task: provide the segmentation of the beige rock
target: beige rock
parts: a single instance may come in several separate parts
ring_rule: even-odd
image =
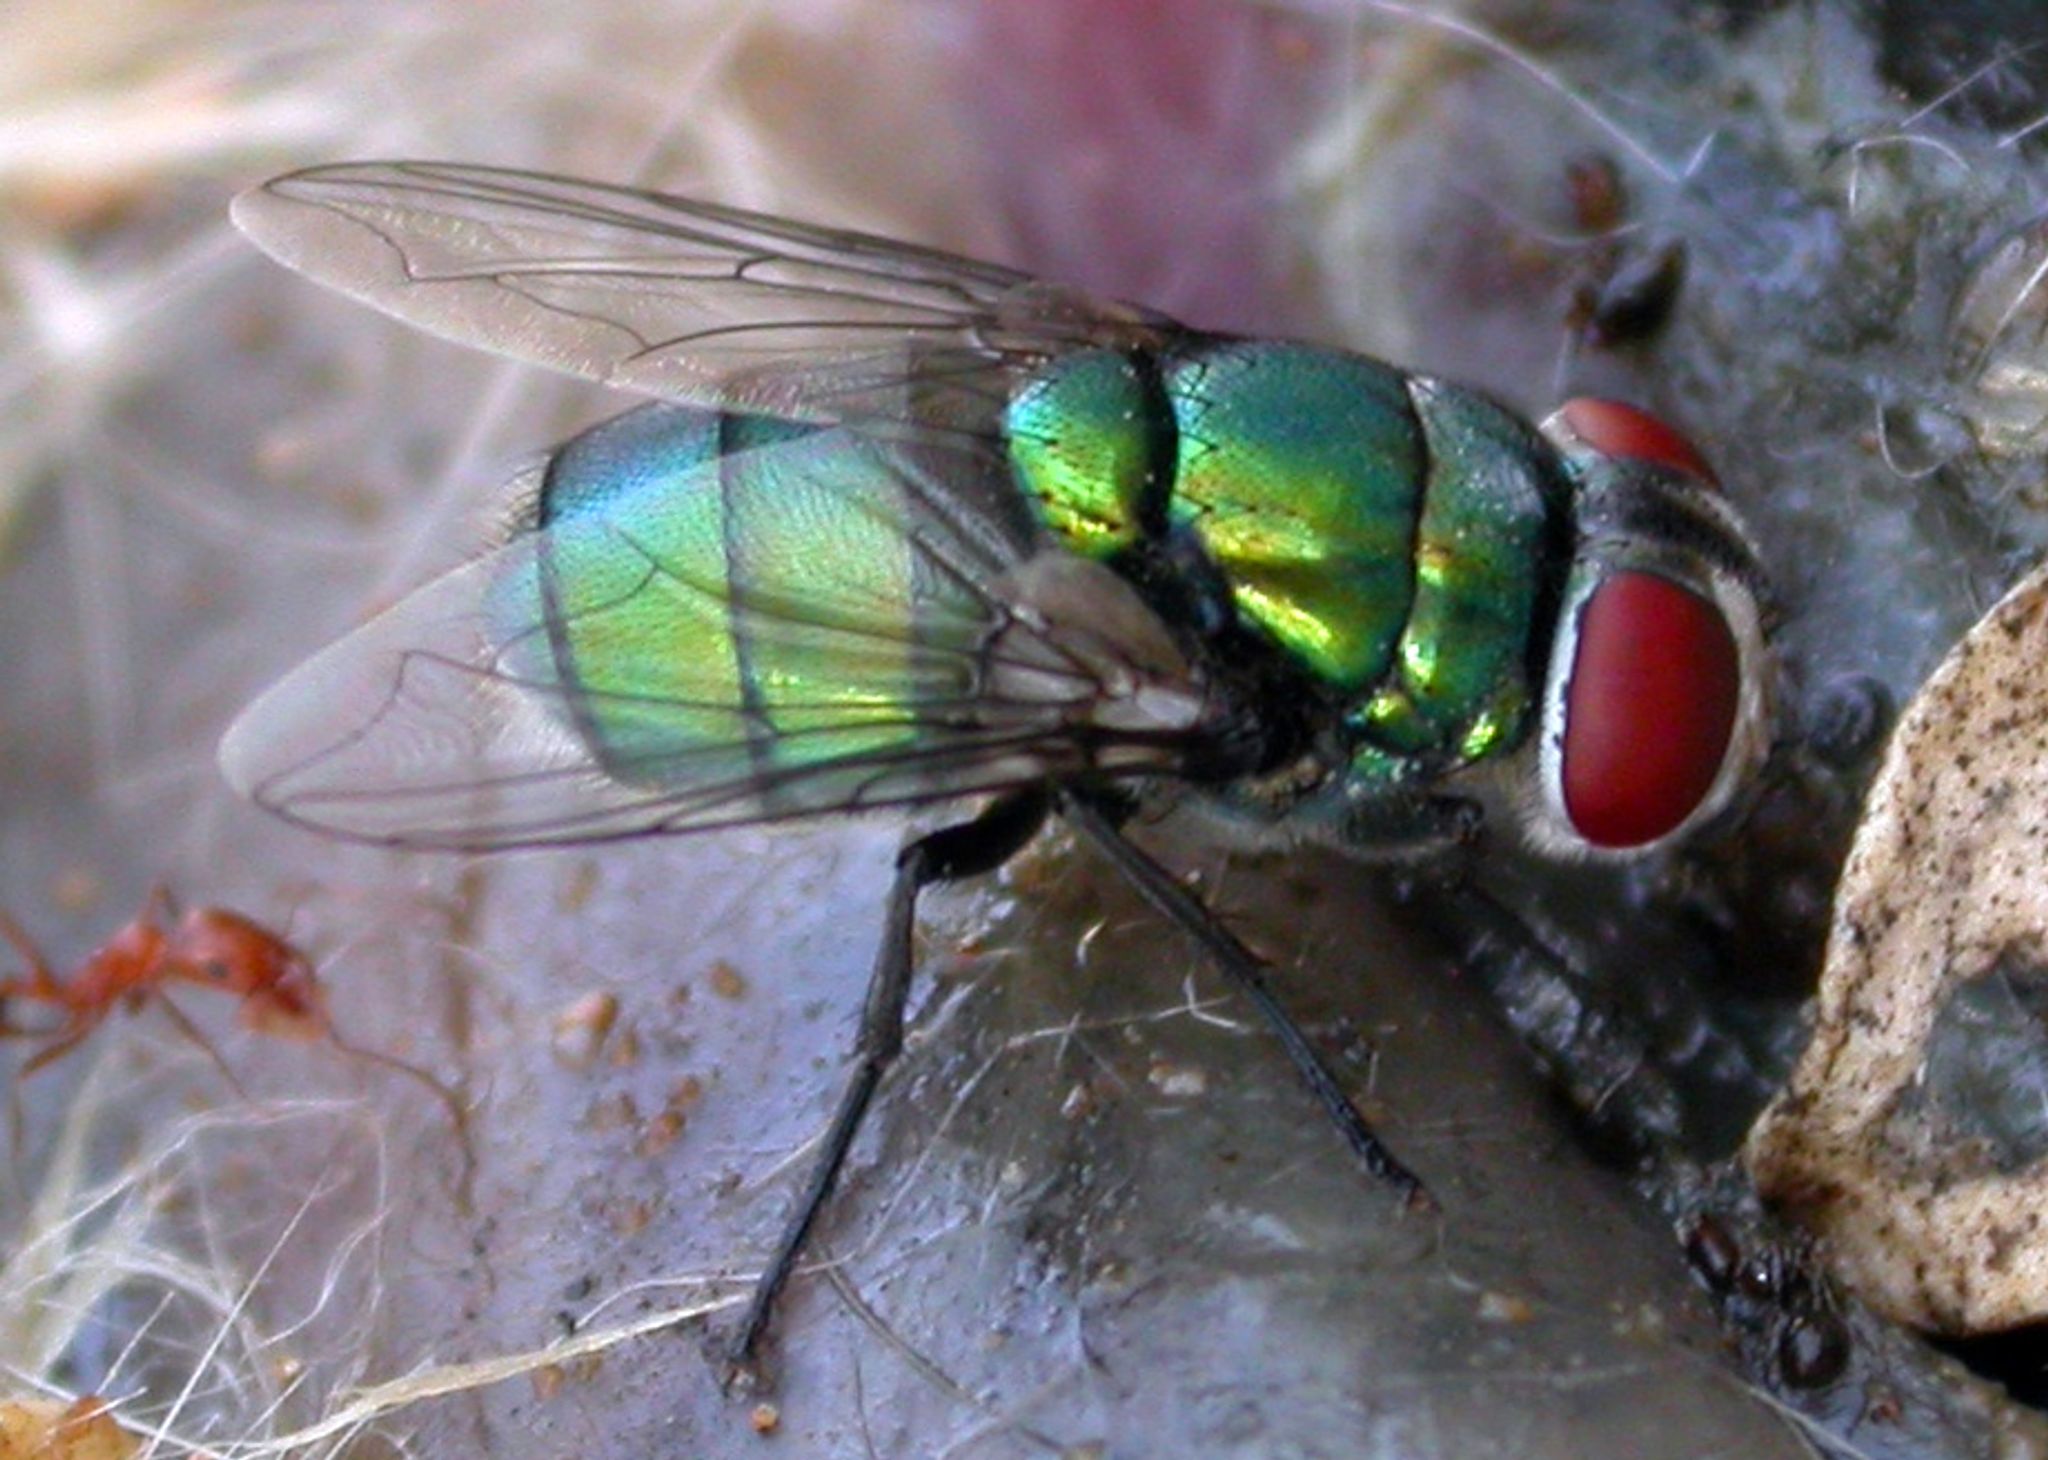
[[[1999,969],[2023,978],[2042,966],[2048,929],[2048,570],[2036,570],[1995,607],[1941,666],[1906,711],[1892,739],[1838,892],[1811,1042],[1789,1083],[1752,1130],[1744,1156],[1765,1198],[1792,1211],[1822,1236],[1833,1269],[1874,1306],[1905,1323],[1954,1335],[1990,1331],[2048,1319],[2048,1156],[2019,1167],[1945,1118],[1927,1088],[1927,1050],[1943,1007],[1969,982]]]

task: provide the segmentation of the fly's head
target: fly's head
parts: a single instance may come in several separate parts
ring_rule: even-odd
[[[1752,778],[1769,745],[1769,672],[1761,620],[1762,579],[1753,543],[1699,452],[1667,424],[1631,407],[1583,397],[1563,405],[1541,428],[1560,453],[1576,488],[1576,543],[1561,599],[1543,692],[1533,783],[1522,821],[1538,847],[1556,856],[1628,856],[1657,849],[1714,819]]]

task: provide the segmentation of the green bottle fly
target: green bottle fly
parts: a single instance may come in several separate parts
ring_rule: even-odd
[[[803,1198],[759,1283],[733,1352],[748,1360],[886,1065],[901,1043],[919,889],[998,866],[1055,810],[1203,948],[1269,1020],[1302,1078],[1368,1170],[1413,1194],[1420,1183],[1369,1131],[1341,1083],[1275,1001],[1250,954],[1117,826],[1143,798],[1190,795],[1239,819],[1371,855],[1461,836],[1483,807],[1554,855],[1634,855],[1685,834],[1725,807],[1764,751],[1767,696],[1754,550],[1703,461],[1676,432],[1631,407],[1580,399],[1534,429],[1483,395],[1336,349],[1201,333],[1151,312],[922,248],[635,190],[483,167],[395,162],[320,168],[278,179],[237,202],[240,226],[283,262],[419,326],[654,399],[557,447],[528,482],[506,539],[314,657],[249,707],[221,746],[225,775],[260,804],[309,827],[396,845],[476,850],[583,842],[979,799],[980,814],[910,841],[899,860],[851,1077]]]

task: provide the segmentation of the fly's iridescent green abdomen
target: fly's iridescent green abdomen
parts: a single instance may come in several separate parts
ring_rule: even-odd
[[[1046,704],[1001,709],[999,682],[1022,672],[1024,647],[990,623],[989,598],[1017,576],[1007,559],[1028,557],[1034,530],[1027,509],[981,455],[943,452],[949,492],[963,490],[962,476],[988,471],[979,543],[956,543],[949,559],[919,549],[903,524],[917,520],[934,485],[916,450],[830,428],[726,411],[655,404],[603,423],[562,446],[549,460],[515,541],[534,548],[511,556],[490,586],[491,636],[511,674],[544,694],[611,779],[656,790],[722,781],[747,789],[734,799],[756,817],[789,817],[841,804],[846,781],[819,772],[846,765],[896,789],[945,789],[948,757],[995,752],[1005,734],[1025,732]],[[1056,666],[1043,668],[1045,704],[1057,699]],[[957,706],[951,721],[933,715],[933,706]]]
[[[1069,730],[1183,727],[1198,711],[1177,688],[1186,671],[1165,635],[1145,636],[1145,609],[1108,569],[1032,553],[1038,529],[992,453],[876,439],[835,428],[706,408],[652,403],[587,430],[551,455],[509,543],[487,562],[485,636],[494,668],[543,704],[613,783],[656,796],[722,786],[695,815],[775,820],[858,804],[864,794],[899,800],[955,792],[979,778],[1045,773],[1048,740]],[[1042,633],[1064,616],[1118,626],[1114,646],[1089,648],[1075,628],[1059,651],[1047,649]],[[944,533],[934,504],[977,499],[972,532]],[[1106,672],[1134,691],[1122,719],[1097,691]],[[1162,755],[1134,746],[1120,752],[1123,764],[1167,764]],[[999,603],[1031,621],[1007,624]],[[1006,766],[1001,756],[1014,743],[1022,760]]]
[[[1339,702],[1355,772],[1372,779],[1399,780],[1442,771],[1513,747],[1523,736],[1537,691],[1553,583],[1570,548],[1569,487],[1535,432],[1481,395],[1422,379],[1355,355],[1288,343],[1204,339],[1160,355],[1095,350],[1063,358],[1017,390],[1006,416],[1015,477],[1045,526],[1068,550],[1116,564],[1140,558],[1170,534],[1184,534],[1225,585],[1234,614]]]
[[[769,773],[809,761],[878,752],[912,737],[899,706],[925,693],[963,694],[965,684],[919,682],[931,663],[913,658],[908,639],[848,639],[833,633],[849,600],[910,623],[934,585],[918,583],[905,537],[855,495],[818,490],[784,449],[819,429],[763,417],[657,405],[597,426],[564,446],[547,464],[529,525],[541,549],[493,586],[493,608],[513,672],[551,690],[608,773],[627,781],[656,781],[683,764],[703,774],[707,753],[727,756],[733,772]],[[859,444],[841,442],[835,468],[848,476],[871,469]],[[750,612],[750,607],[802,601],[802,616]]]

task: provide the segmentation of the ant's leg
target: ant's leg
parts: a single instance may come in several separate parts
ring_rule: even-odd
[[[0,979],[0,1001],[15,997],[61,1002],[61,987],[39,949],[12,916],[0,909],[0,938],[11,945],[23,962],[26,977],[17,976]],[[0,1032],[19,1033],[4,1016],[4,1009],[0,1009]]]
[[[177,908],[166,883],[158,882],[152,885],[145,899],[140,921],[146,925],[164,927],[176,919]]]
[[[14,1166],[19,1166],[24,1149],[26,1120],[21,1091],[22,1083],[38,1071],[67,1054],[93,1032],[100,1020],[75,1018],[60,1027],[60,1031],[39,1049],[18,1068],[9,1087],[8,1115],[10,1150]]]
[[[729,1356],[736,1373],[749,1373],[774,1305],[828,1198],[874,1092],[901,1047],[903,1022],[913,970],[913,936],[917,896],[927,886],[992,871],[1008,860],[1038,831],[1050,808],[1050,797],[1036,790],[999,799],[971,821],[947,827],[909,842],[899,854],[880,942],[855,1045],[856,1064],[791,1218],[757,1284]]]
[[[163,1009],[182,1035],[203,1050],[238,1098],[246,1102],[251,1098],[215,1045],[181,1008],[167,996],[160,993],[155,996],[156,1004]]]
[[[60,1027],[60,1032],[22,1064],[16,1075],[17,1084],[66,1055],[86,1038],[98,1026],[99,1019],[72,1020],[65,1026]]]
[[[25,965],[25,976],[11,976],[0,980],[0,1037],[19,1037],[48,1033],[20,1028],[7,1016],[6,1001],[19,998],[64,1004],[63,989],[38,948],[12,916],[0,910],[0,939],[12,946]],[[53,1037],[19,1066],[9,1086],[8,1109],[9,1144],[13,1163],[18,1168],[25,1142],[25,1115],[21,1097],[21,1083],[40,1069],[69,1052],[91,1032],[99,1020],[82,1018],[72,1011],[57,1027]]]
[[[334,1049],[349,1058],[381,1067],[415,1082],[429,1093],[444,1109],[458,1144],[461,1168],[456,1187],[457,1198],[465,1214],[472,1210],[477,1157],[467,1107],[454,1089],[426,1069],[393,1055],[355,1043],[343,1037],[330,1022],[325,1025],[324,1036]]]
[[[1312,1044],[1275,997],[1257,958],[1168,870],[1123,836],[1112,817],[1095,801],[1075,792],[1062,793],[1058,807],[1061,817],[1105,855],[1148,904],[1197,943],[1254,1006],[1276,1034],[1290,1061],[1368,1172],[1393,1186],[1412,1206],[1426,1207],[1434,1205],[1422,1183],[1375,1135]]]

